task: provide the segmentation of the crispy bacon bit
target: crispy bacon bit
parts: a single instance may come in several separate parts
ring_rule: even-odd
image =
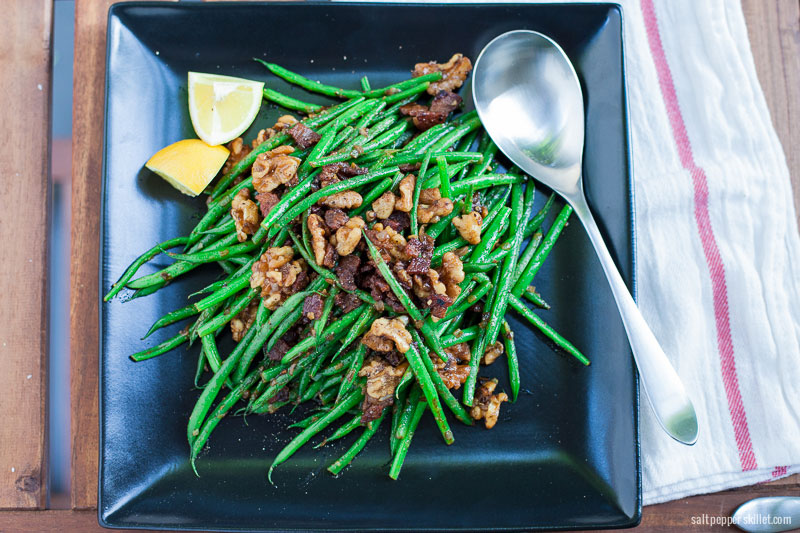
[[[260,220],[258,206],[250,198],[250,190],[245,188],[239,191],[232,201],[230,214],[235,223],[237,238],[239,242],[243,242],[248,239],[248,235],[253,235],[258,229]]]
[[[321,188],[358,175],[366,174],[368,169],[359,167],[354,164],[349,164],[341,162],[338,162],[323,166],[318,177]]]
[[[412,116],[415,127],[421,131],[424,131],[438,124],[444,123],[449,114],[460,106],[462,101],[461,97],[449,91],[442,90],[438,92],[432,101],[429,107],[419,104],[408,104],[398,108],[403,115]]]
[[[297,123],[288,131],[289,135],[294,139],[298,147],[305,150],[317,144],[321,138],[321,135],[317,133],[308,127],[301,123]]]
[[[322,315],[323,307],[323,301],[321,296],[317,293],[313,293],[304,299],[303,308],[303,315],[309,320],[316,320]]]
[[[348,215],[343,210],[336,208],[330,208],[326,210],[324,217],[325,223],[331,231],[336,231],[347,223],[349,219]]]
[[[271,192],[266,192],[264,193],[257,193],[255,197],[260,209],[262,216],[266,217],[274,206],[279,202],[280,198],[275,194]]]
[[[423,274],[427,273],[430,267],[434,249],[434,239],[427,235],[423,234],[421,239],[417,237],[411,237],[406,248],[406,254],[412,258],[408,265],[407,270],[409,274]]]
[[[340,258],[339,265],[336,267],[335,272],[345,290],[353,291],[357,289],[354,278],[359,268],[361,260],[357,255],[348,255]]]
[[[252,300],[248,305],[233,318],[230,322],[233,340],[238,343],[244,336],[256,318],[259,302],[256,300]]]
[[[486,429],[492,429],[498,420],[501,403],[508,400],[508,396],[503,392],[495,395],[493,393],[497,385],[497,379],[488,380],[484,378],[476,391],[473,406],[470,413],[473,419],[477,420],[484,419]]]
[[[389,218],[383,221],[384,226],[392,228],[396,232],[400,233],[409,228],[410,226],[410,219],[409,214],[401,211],[394,211],[389,217]]]
[[[370,358],[359,372],[359,377],[367,377],[364,400],[362,407],[362,423],[367,423],[378,418],[385,407],[392,405],[394,400],[394,392],[407,366],[407,362],[395,367],[380,358]]]
[[[274,345],[266,354],[267,358],[272,361],[278,361],[282,359],[284,355],[288,352],[291,347],[282,337]]]
[[[253,185],[258,193],[270,192],[281,185],[289,183],[292,179],[296,177],[296,172],[301,160],[288,154],[294,152],[294,148],[284,145],[258,155],[252,167]]]
[[[397,318],[390,319],[386,318],[377,318],[372,324],[368,333],[362,338],[362,342],[370,348],[376,351],[387,352],[395,348],[402,353],[406,353],[409,349],[412,338],[410,334],[405,328],[405,324],[401,319]]]
[[[445,294],[434,294],[431,298],[430,308],[433,317],[437,319],[445,318],[447,310],[454,300]]]
[[[435,72],[442,72],[443,76],[441,80],[430,84],[427,90],[428,94],[435,95],[442,91],[452,91],[462,86],[472,68],[470,60],[459,53],[452,55],[449,61],[443,64],[439,64],[433,61],[425,63],[419,63],[415,65],[412,76],[416,77]]]
[[[337,308],[341,309],[342,313],[347,313],[359,307],[363,301],[354,294],[345,292],[341,292],[334,298],[334,303]]]
[[[398,166],[399,170],[404,173],[413,173],[420,169],[421,165],[421,163],[414,163],[412,164],[402,164]]]

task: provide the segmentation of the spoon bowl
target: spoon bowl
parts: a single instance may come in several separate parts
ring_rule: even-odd
[[[642,384],[658,421],[667,433],[677,441],[689,445],[696,443],[698,427],[695,409],[681,381],[637,307],[608,250],[584,196],[582,181],[582,160],[585,130],[583,95],[577,73],[563,50],[549,37],[535,31],[517,30],[500,35],[486,45],[476,61],[472,79],[474,103],[483,125],[500,150],[515,164],[527,173],[563,196],[572,206],[587,231],[610,285],[629,339]]]

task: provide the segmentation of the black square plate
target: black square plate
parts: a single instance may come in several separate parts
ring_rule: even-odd
[[[454,425],[456,443],[446,448],[432,422],[422,423],[398,481],[387,478],[387,436],[377,437],[338,480],[323,469],[349,445],[349,440],[317,450],[305,449],[274,472],[275,487],[266,481],[267,465],[294,433],[283,429],[291,415],[225,419],[211,437],[209,452],[198,460],[199,479],[189,467],[184,425],[198,394],[192,387],[197,345],[143,363],[133,364],[126,355],[174,335],[180,324],[141,342],[140,337],[157,317],[184,304],[187,295],[213,278],[215,269],[200,270],[149,297],[103,305],[101,319],[101,451],[99,518],[102,525],[131,528],[242,530],[504,530],[635,526],[641,514],[637,384],[625,333],[600,266],[577,219],[568,227],[536,282],[554,309],[541,315],[594,361],[587,369],[558,353],[509,312],[521,356],[523,390],[517,403],[504,405],[501,420],[493,431]],[[550,5],[275,3],[266,4],[134,3],[113,6],[109,13],[106,102],[102,269],[102,293],[106,291],[135,256],[157,242],[189,232],[201,210],[202,200],[184,197],[142,166],[162,146],[194,135],[186,104],[187,71],[213,72],[267,81],[269,86],[315,101],[321,100],[290,88],[250,58],[262,57],[328,83],[356,88],[360,76],[367,73],[374,87],[405,79],[414,62],[448,58],[456,51],[475,59],[484,44],[503,31],[524,28],[545,32],[561,44],[574,63],[583,83],[586,105],[585,183],[590,203],[630,286],[634,259],[631,188],[623,56],[621,9],[614,4]],[[276,120],[278,110],[266,104],[245,139]]]

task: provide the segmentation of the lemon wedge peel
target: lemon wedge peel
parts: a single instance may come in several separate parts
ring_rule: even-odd
[[[187,139],[179,141],[161,149],[148,160],[145,166],[183,193],[193,197],[201,193],[214,178],[227,159],[230,151],[223,146],[212,146],[199,139]]]

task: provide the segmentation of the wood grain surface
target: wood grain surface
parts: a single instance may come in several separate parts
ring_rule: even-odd
[[[73,123],[72,262],[71,280],[72,438],[72,505],[74,509],[92,508],[96,505],[98,428],[97,406],[98,332],[98,298],[99,204],[101,179],[104,69],[106,16],[111,0],[76,0],[76,10]],[[800,153],[797,148],[800,138],[800,33],[798,27],[800,4],[797,0],[742,0],[757,71],[779,136],[783,144],[793,181],[795,203],[800,208]],[[726,516],[741,503],[752,497],[783,494],[800,495],[800,484],[796,475],[787,480],[709,495],[698,496],[645,508],[641,531],[714,531],[709,526],[691,524],[692,516]],[[0,513],[0,531],[99,531],[95,512],[65,511],[50,511],[43,513]]]
[[[772,119],[786,156],[793,188],[796,213],[800,214],[800,0],[742,0],[742,7],[745,17],[755,65],[759,80],[765,95]]]
[[[4,0],[0,27],[0,92],[5,98],[0,110],[0,123],[13,140],[10,146],[6,140],[0,154],[0,197],[3,201],[0,242],[13,246],[0,256],[0,293],[4,301],[0,308],[0,360],[3,366],[0,376],[4,415],[0,430],[0,509],[44,508],[46,501],[46,410],[48,334],[47,321],[47,286],[49,209],[50,205],[49,171],[51,38],[52,32],[52,4],[50,0]]]
[[[98,442],[98,351],[99,335],[98,292],[100,213],[102,170],[104,86],[106,47],[106,19],[111,0],[77,0],[75,7],[75,40],[73,78],[72,231],[70,286],[71,431],[72,439],[71,478],[71,502],[74,509],[95,508],[97,500]]]

